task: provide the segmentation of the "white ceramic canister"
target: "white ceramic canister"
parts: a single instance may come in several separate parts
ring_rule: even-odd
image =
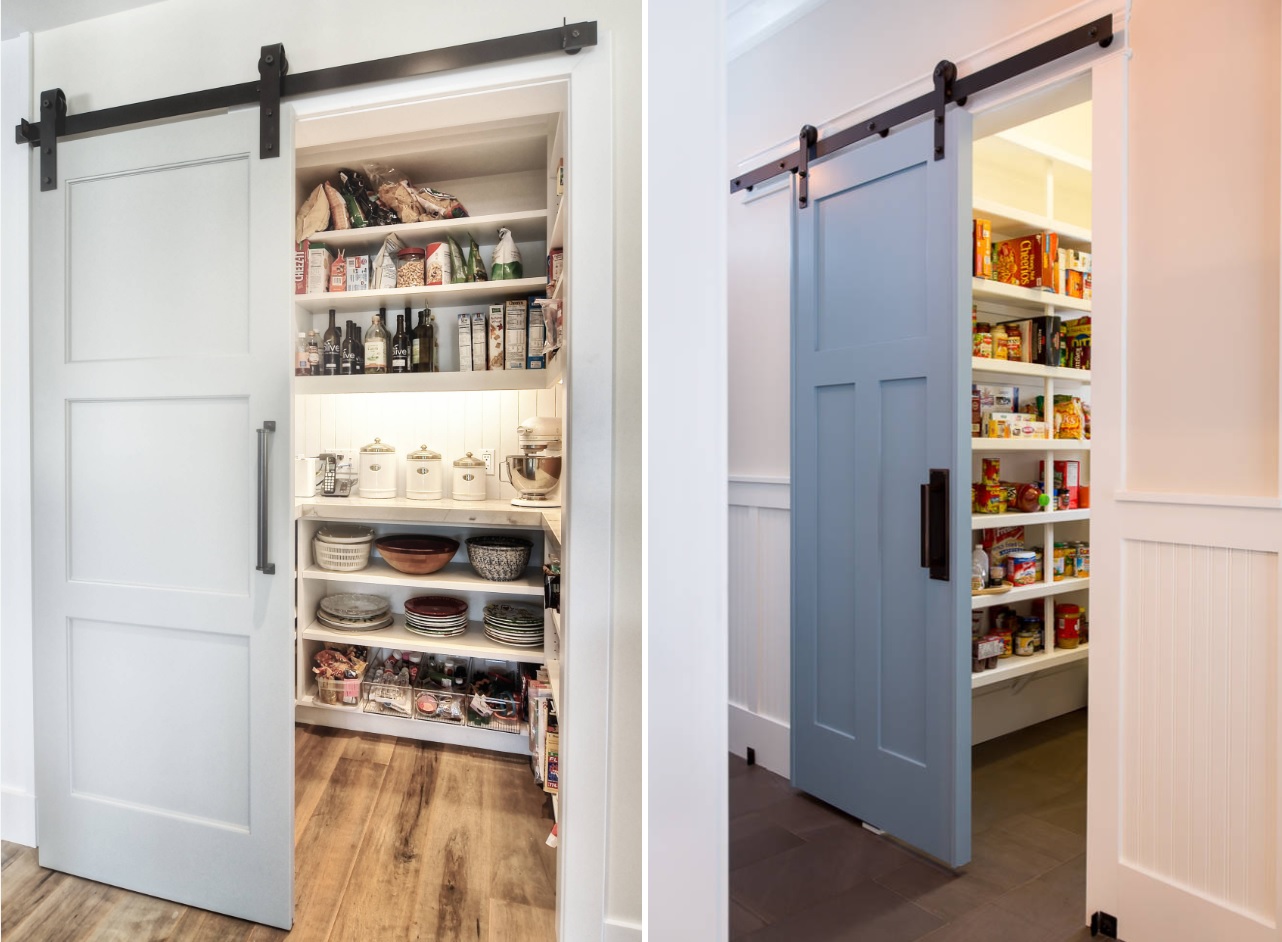
[[[363,498],[393,498],[397,497],[395,447],[381,443],[381,439],[377,438],[373,443],[363,446],[360,450],[359,483],[359,496]]]
[[[407,454],[406,497],[410,499],[427,500],[440,500],[443,494],[443,479],[442,456],[422,445],[419,450]]]
[[[456,500],[486,500],[485,461],[474,457],[472,452],[468,452],[465,457],[458,458],[453,463],[453,481],[452,498]]]

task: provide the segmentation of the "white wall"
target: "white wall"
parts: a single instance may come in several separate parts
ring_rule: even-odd
[[[641,919],[640,694],[640,445],[640,192],[641,10],[634,2],[603,5],[584,0],[555,3],[508,0],[479,9],[465,4],[425,5],[410,0],[393,0],[367,8],[333,0],[298,0],[264,3],[253,0],[171,0],[35,35],[34,88],[63,87],[73,113],[254,79],[260,45],[282,41],[293,73],[561,25],[562,16],[572,21],[594,19],[609,36],[613,60],[614,290],[615,382],[613,618],[610,642],[611,653],[608,866],[604,875],[608,923],[625,936],[635,935]],[[353,27],[353,16],[365,16],[367,25]]]
[[[740,755],[751,745],[762,765],[787,775],[786,731],[789,664],[787,601],[788,526],[778,498],[762,498],[762,488],[783,488],[789,477],[789,363],[791,183],[783,178],[731,197],[728,211],[729,399],[729,471],[732,487],[742,495],[731,511],[732,523],[747,527],[751,510],[756,513],[754,527],[766,526],[777,545],[768,555],[784,565],[761,566],[750,546],[732,540],[730,580],[732,652],[730,686],[731,749]],[[1044,0],[974,0],[965,4],[918,0],[876,6],[827,0],[729,63],[727,178],[795,149],[798,132],[808,122],[826,134],[929,90],[933,66],[944,57],[956,62],[962,75],[1103,14],[1102,4]],[[1010,39],[1019,44],[996,55],[991,47]]]
[[[31,567],[30,460],[28,448],[13,443],[30,441],[28,278],[29,254],[26,236],[29,212],[28,179],[29,149],[15,145],[0,148],[0,309],[0,380],[4,384],[0,400],[0,553],[0,720],[0,839],[35,845],[34,759]],[[0,126],[12,127],[29,114],[30,84],[30,35],[24,35],[0,44]]]

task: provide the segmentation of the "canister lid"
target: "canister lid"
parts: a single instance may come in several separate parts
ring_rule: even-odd
[[[441,459],[442,455],[431,450],[424,444],[419,449],[412,452],[407,455],[407,459],[412,460],[437,460]]]
[[[484,468],[485,464],[483,460],[473,457],[473,453],[469,451],[466,456],[456,459],[453,463],[454,467]]]
[[[407,247],[397,252],[397,258],[407,259],[425,256],[425,249],[420,247]]]
[[[394,453],[396,449],[394,446],[382,444],[380,438],[376,437],[373,443],[361,447],[361,453]]]

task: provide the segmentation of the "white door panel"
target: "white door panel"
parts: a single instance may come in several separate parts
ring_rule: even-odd
[[[268,450],[268,558],[289,559],[292,524],[289,465],[289,405],[292,160],[258,158],[258,115],[251,110],[59,143],[60,187],[33,197],[33,436],[37,782],[41,865],[163,898],[287,928],[292,922],[293,834],[292,589],[288,565],[273,576],[257,571],[257,429],[268,419],[279,423]],[[292,155],[290,123],[282,121],[283,153]]]

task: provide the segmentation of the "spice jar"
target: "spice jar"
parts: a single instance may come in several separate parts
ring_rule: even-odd
[[[421,248],[408,247],[399,251],[396,256],[396,287],[420,287],[425,285],[425,250]]]

